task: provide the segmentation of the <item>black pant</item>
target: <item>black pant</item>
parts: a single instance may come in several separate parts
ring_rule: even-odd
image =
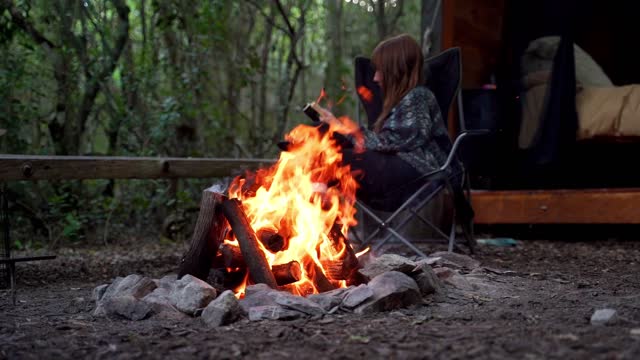
[[[382,153],[377,151],[367,150],[363,152],[357,152],[352,149],[343,149],[343,164],[349,164],[353,173],[360,186],[357,192],[357,197],[366,203],[375,203],[379,200],[388,198],[402,191],[411,191],[407,187],[421,175],[418,171],[395,154]]]

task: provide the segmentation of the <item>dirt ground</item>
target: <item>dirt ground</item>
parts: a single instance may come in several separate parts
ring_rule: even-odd
[[[183,249],[183,244],[151,245],[144,243],[106,250],[59,250],[57,260],[18,265],[18,303],[13,306],[9,292],[0,291],[0,359],[81,358],[315,358],[355,359],[360,358],[498,358],[521,359],[552,358],[577,358],[638,359],[640,353],[640,241],[529,241],[512,248],[481,246],[476,257],[483,266],[511,271],[492,275],[493,282],[505,290],[495,297],[450,295],[442,302],[434,302],[417,308],[366,316],[352,315],[333,315],[322,318],[286,321],[239,322],[227,327],[208,329],[197,318],[179,322],[150,319],[141,321],[117,320],[92,317],[91,290],[97,285],[108,282],[115,276],[138,273],[156,278],[173,271]],[[594,309],[614,308],[618,314],[618,321],[609,326],[592,326],[589,321]]]

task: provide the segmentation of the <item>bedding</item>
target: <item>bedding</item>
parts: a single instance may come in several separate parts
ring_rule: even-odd
[[[640,138],[640,84],[623,86],[578,86],[576,93],[576,108],[578,115],[578,130],[576,136],[577,140],[585,140],[595,138]],[[522,118],[519,136],[519,147],[523,149],[530,148],[535,142],[547,89],[547,83],[550,75],[549,71],[539,71],[526,75],[523,81],[526,91],[522,100]]]
[[[579,127],[577,137],[579,141],[596,137],[640,137],[640,84],[614,87],[585,87],[579,90],[576,95],[576,105],[579,121]]]

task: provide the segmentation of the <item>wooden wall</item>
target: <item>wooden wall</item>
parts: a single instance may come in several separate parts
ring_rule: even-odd
[[[463,72],[462,88],[477,88],[489,82],[491,76],[495,71],[500,51],[502,32],[502,24],[505,0],[443,0],[443,49],[455,46],[459,46],[462,50]]]

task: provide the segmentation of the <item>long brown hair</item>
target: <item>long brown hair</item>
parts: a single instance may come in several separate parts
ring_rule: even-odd
[[[372,62],[376,69],[382,73],[382,92],[384,98],[382,112],[374,125],[375,131],[379,132],[392,108],[411,90],[423,82],[423,56],[420,47],[414,38],[407,34],[402,34],[383,41],[377,45],[372,54]]]

